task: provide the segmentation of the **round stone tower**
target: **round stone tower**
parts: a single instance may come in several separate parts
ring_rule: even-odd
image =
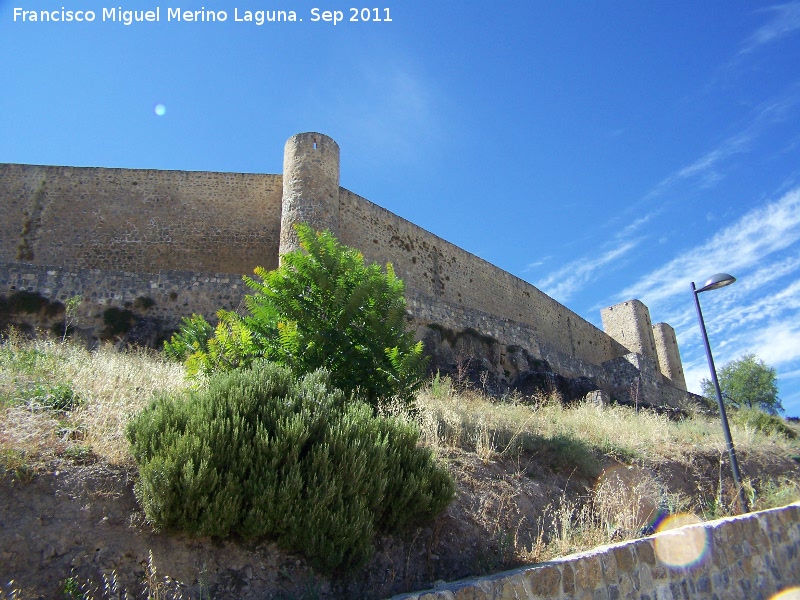
[[[282,209],[279,254],[283,255],[299,248],[299,240],[292,226],[297,223],[306,223],[318,231],[327,229],[338,235],[339,211],[339,146],[332,138],[318,133],[309,133],[296,134],[286,142],[284,155]]]

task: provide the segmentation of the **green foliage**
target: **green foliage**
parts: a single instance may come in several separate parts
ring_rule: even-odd
[[[59,411],[70,411],[80,404],[80,400],[71,386],[67,383],[37,383],[28,389],[26,394],[28,402],[49,409]]]
[[[76,295],[69,298],[65,301],[65,316],[63,328],[62,342],[66,341],[67,335],[77,319],[77,312],[78,306],[82,303],[83,299],[81,295]]]
[[[777,415],[783,412],[783,407],[779,398],[776,372],[774,368],[767,365],[753,354],[747,354],[726,364],[718,371],[718,378],[723,399],[727,405],[761,410],[772,415]],[[716,406],[716,395],[713,383],[705,378],[701,383],[703,396]]]
[[[788,478],[780,480],[769,479],[761,483],[758,496],[759,496],[757,510],[763,510],[773,508],[782,507],[792,503],[800,501],[800,484]]]
[[[202,315],[194,314],[190,317],[183,317],[181,323],[181,327],[178,333],[172,336],[170,342],[165,342],[163,351],[167,357],[177,360],[184,361],[196,353],[207,353],[209,339],[213,333],[214,329],[206,320]]]
[[[741,409],[732,411],[731,418],[737,424],[750,427],[769,435],[781,435],[789,439],[794,439],[798,436],[795,431],[787,425],[781,417],[766,413],[758,409],[743,408]]]
[[[168,345],[170,355],[186,358],[190,372],[210,372],[244,367],[261,357],[288,366],[298,376],[323,367],[330,372],[333,385],[347,393],[355,392],[375,406],[378,399],[394,396],[409,400],[422,381],[425,363],[421,343],[414,343],[412,334],[406,331],[404,286],[389,263],[384,272],[378,264],[366,266],[361,252],[340,244],[330,232],[316,233],[306,224],[296,227],[303,250],[283,255],[281,267],[269,272],[260,267],[255,270],[256,278],[245,277],[245,282],[255,292],[245,298],[248,314],[244,316],[225,310],[218,312],[219,322],[211,339],[203,340],[210,327],[201,317],[194,315]]]
[[[87,594],[82,589],[78,581],[73,575],[62,581],[61,588],[62,598],[70,600],[84,600],[88,598]]]
[[[11,482],[29,483],[33,478],[35,474],[35,470],[27,454],[23,451],[11,448],[6,448],[0,447],[0,475],[6,474],[11,477]]]
[[[448,472],[436,464],[429,450],[417,446],[419,431],[413,423],[397,417],[375,417],[368,403],[346,402],[343,392],[331,388],[328,373],[319,370],[296,380],[289,369],[259,360],[250,367],[211,377],[208,387],[181,398],[161,396],[131,422],[127,432],[141,474],[135,490],[149,520],[157,527],[219,537],[235,533],[246,538],[272,537],[287,550],[302,552],[318,567],[326,571],[358,566],[370,556],[375,531],[392,531],[419,520],[432,517],[447,505],[455,490]]]
[[[19,383],[0,396],[0,405],[27,405],[35,409],[44,409],[65,412],[72,410],[81,404],[81,400],[69,383],[52,383],[48,381],[30,381]]]

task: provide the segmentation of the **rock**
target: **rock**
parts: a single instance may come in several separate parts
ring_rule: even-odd
[[[606,406],[610,404],[610,399],[608,395],[605,391],[601,390],[593,390],[585,394],[584,401],[595,406]]]

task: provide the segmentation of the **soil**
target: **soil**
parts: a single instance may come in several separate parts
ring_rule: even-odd
[[[97,590],[93,597],[126,597],[120,593],[102,595],[103,582],[116,576],[117,588],[138,597],[182,598],[385,598],[403,592],[429,588],[442,579],[448,581],[509,569],[521,563],[520,549],[529,549],[536,543],[538,519],[550,504],[585,499],[597,480],[575,477],[574,473],[556,472],[542,465],[541,457],[521,456],[483,461],[474,453],[454,449],[445,458],[457,479],[457,496],[448,508],[432,523],[399,536],[376,539],[374,558],[358,572],[324,577],[316,573],[301,557],[287,554],[268,541],[259,543],[191,537],[180,533],[157,533],[148,526],[133,494],[136,469],[107,465],[89,456],[78,460],[60,459],[40,467],[35,474],[5,473],[0,482],[0,598],[10,597],[11,588],[21,590],[23,598],[60,598],[69,579]],[[647,470],[664,486],[694,498],[713,497],[719,482],[720,456],[698,456],[691,465],[668,463]],[[740,456],[744,472],[787,476],[800,481],[800,469],[789,457],[763,456],[756,460]],[[607,458],[605,467],[620,466]],[[637,474],[626,467],[621,471]]]

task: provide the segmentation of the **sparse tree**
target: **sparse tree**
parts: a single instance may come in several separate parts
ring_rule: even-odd
[[[717,372],[724,403],[739,408],[745,407],[758,409],[772,415],[777,415],[785,411],[778,396],[777,378],[775,369],[765,363],[754,354],[745,354],[738,359],[728,362]],[[701,383],[703,395],[712,402],[716,402],[716,395],[712,381],[704,378]]]
[[[65,342],[70,329],[77,321],[77,310],[83,299],[82,295],[76,295],[69,298],[65,301],[65,310],[64,329],[62,337],[62,342]]]

